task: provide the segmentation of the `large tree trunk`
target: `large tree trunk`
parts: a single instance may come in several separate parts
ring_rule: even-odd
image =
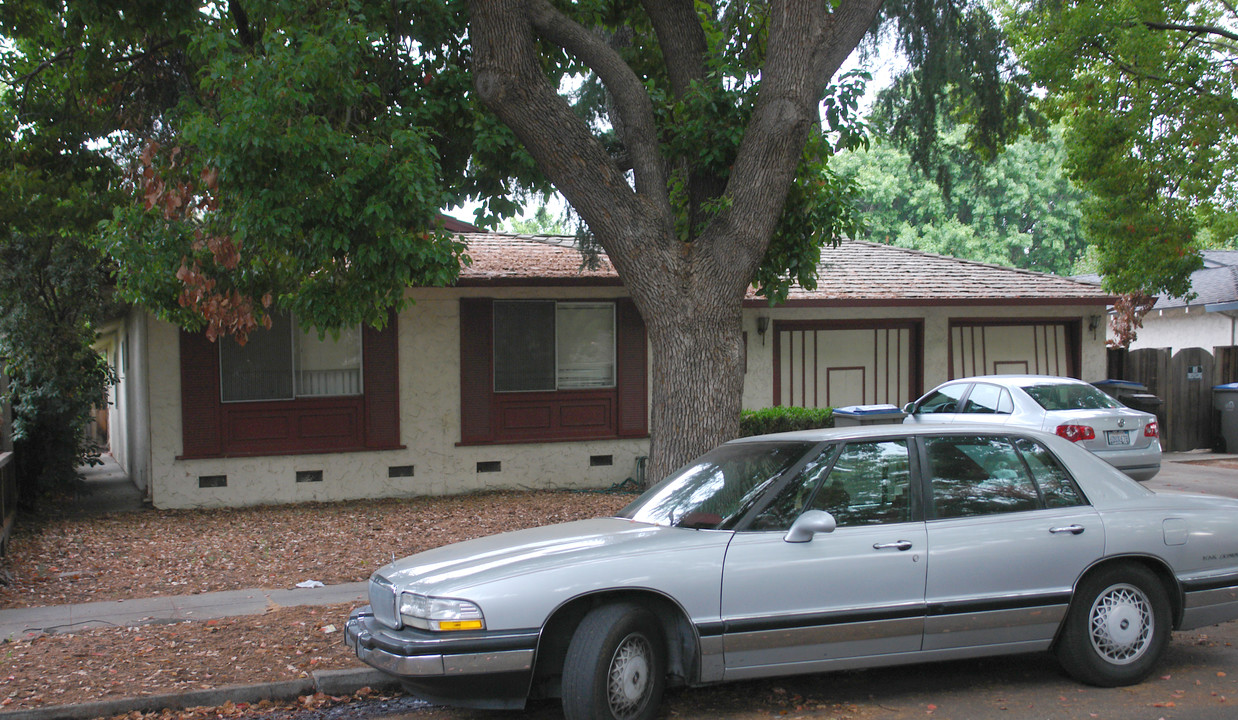
[[[649,333],[653,364],[650,480],[654,480],[737,433],[743,386],[741,315],[744,295],[769,245],[810,131],[820,122],[818,105],[829,79],[854,48],[874,18],[882,0],[842,0],[837,8],[822,0],[772,0],[760,90],[735,160],[726,177],[689,167],[689,208],[672,208],[668,161],[661,156],[662,138],[644,82],[601,37],[562,14],[547,0],[473,0],[469,2],[474,81],[480,99],[516,134],[542,170],[584,220],[609,257],[644,318]],[[546,79],[540,66],[539,42],[558,46],[595,72],[605,86],[620,117],[626,159],[631,160],[632,180]],[[655,30],[674,94],[681,95],[694,83],[722,82],[707,76],[705,35],[691,0],[643,0]],[[698,229],[697,213],[707,199],[719,207]],[[687,238],[676,236],[677,218],[690,217],[695,225]]]
[[[657,400],[652,406],[649,480],[654,483],[682,464],[738,433],[743,387],[743,355],[740,303],[722,304],[684,304],[680,313],[658,313],[647,324],[651,348],[653,393]]]

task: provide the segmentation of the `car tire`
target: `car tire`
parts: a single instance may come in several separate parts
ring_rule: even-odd
[[[601,606],[591,611],[578,626],[569,644],[562,677],[562,705],[566,720],[649,720],[656,717],[665,684],[666,667],[664,642],[659,623],[650,611],[638,605],[624,603]]]
[[[1171,629],[1170,606],[1164,586],[1150,570],[1138,565],[1122,565],[1106,568],[1084,579],[1076,589],[1056,651],[1059,662],[1068,673],[1084,683],[1104,687],[1113,687],[1138,683],[1151,673],[1168,643]]]

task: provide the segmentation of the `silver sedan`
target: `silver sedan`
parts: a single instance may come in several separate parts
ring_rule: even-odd
[[[1072,378],[1031,375],[996,375],[962,378],[942,384],[906,408],[908,424],[943,424],[996,423],[1033,428],[1055,433],[1082,446],[1137,480],[1144,481],[1154,477],[1160,471],[1162,456],[1157,419],[1153,414],[1129,408],[1088,383]]]
[[[897,425],[803,432],[738,440],[721,446],[666,478],[614,517],[538,528],[478,539],[413,555],[380,568],[370,579],[370,604],[352,612],[345,639],[361,660],[402,680],[409,690],[432,701],[489,708],[521,707],[530,697],[559,697],[568,720],[653,718],[665,688],[780,675],[1048,650],[1081,682],[1105,686],[1138,683],[1154,670],[1171,633],[1238,618],[1238,501],[1206,496],[1156,495],[1069,440],[1041,432],[1001,426]]]

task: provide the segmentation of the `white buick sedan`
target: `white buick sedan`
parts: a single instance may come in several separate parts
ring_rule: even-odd
[[[772,435],[729,442],[674,473],[615,516],[520,531],[425,551],[382,567],[370,578],[370,604],[353,611],[345,640],[362,661],[400,679],[410,691],[432,701],[477,707],[519,708],[531,697],[559,697],[568,720],[653,718],[665,688],[771,676],[1048,650],[1081,682],[1109,686],[1137,683],[1154,670],[1172,632],[1238,618],[1238,500],[1153,493],[1068,439],[1009,425],[893,425]]]

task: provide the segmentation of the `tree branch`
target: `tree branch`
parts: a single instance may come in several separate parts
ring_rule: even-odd
[[[642,4],[654,27],[666,66],[673,93],[678,98],[685,94],[693,81],[704,79],[706,70],[705,55],[708,49],[705,35],[692,0],[642,0]]]
[[[61,50],[51,57],[43,61],[27,74],[18,77],[14,77],[12,82],[5,83],[11,87],[16,87],[27,83],[43,71],[64,59],[71,59],[74,55],[77,47],[66,47]]]
[[[237,30],[239,40],[247,49],[253,51],[255,42],[251,30],[248,17],[239,0],[229,0],[228,5],[229,13],[232,17]]]
[[[546,176],[567,199],[607,251],[621,277],[629,277],[642,260],[650,260],[648,252],[642,252],[641,239],[671,235],[672,221],[665,199],[652,200],[655,191],[638,195],[629,184],[626,176],[586,124],[547,81],[540,64],[531,15],[545,15],[543,0],[469,0],[470,34],[472,39],[474,84],[480,100],[513,131]],[[583,48],[602,56],[604,51],[590,42],[578,38]],[[621,77],[616,89],[626,90]],[[542,24],[553,22],[543,16]]]
[[[624,131],[621,138],[627,150],[627,158],[635,174],[637,193],[647,196],[669,214],[670,207],[666,192],[666,182],[658,146],[658,139],[651,101],[642,83],[613,48],[599,37],[563,15],[546,0],[535,0],[531,5],[530,21],[539,36],[570,53],[595,72],[614,99],[613,108],[621,115]]]
[[[1174,31],[1179,31],[1205,35],[1215,35],[1229,39],[1234,41],[1238,41],[1238,33],[1233,32],[1220,27],[1200,25],[1186,25],[1174,23],[1164,23],[1149,21],[1143,21],[1142,24],[1146,27],[1153,30]]]
[[[733,199],[729,212],[719,214],[711,225],[725,224],[713,229],[725,236],[734,236],[744,255],[742,265],[755,271],[768,245],[757,240],[772,237],[811,127],[820,122],[818,103],[828,82],[870,27],[883,0],[844,0],[834,12],[827,11],[830,4],[816,0],[783,0],[771,3],[771,22],[767,44],[768,52],[761,76],[761,85],[751,121],[742,141],[726,192]],[[742,232],[736,232],[741,218],[744,223]]]

